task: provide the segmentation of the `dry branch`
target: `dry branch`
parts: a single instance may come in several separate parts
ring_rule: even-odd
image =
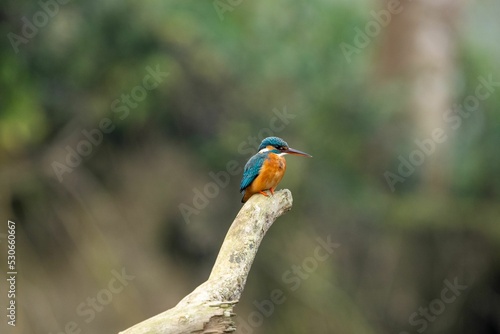
[[[137,324],[120,334],[143,334],[148,333],[177,334],[184,333],[213,334],[234,332],[236,329],[232,320],[234,306],[239,300],[252,264],[264,235],[276,219],[292,207],[292,196],[290,191],[286,189],[277,192],[269,198],[260,195],[252,196],[239,212],[228,231],[208,280],[199,286],[192,292],[181,300],[175,307]]]

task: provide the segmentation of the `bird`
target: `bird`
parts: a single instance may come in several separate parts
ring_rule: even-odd
[[[259,193],[269,198],[269,195],[264,191],[269,190],[273,196],[276,187],[282,179],[286,170],[286,162],[284,155],[290,154],[307,157],[313,157],[306,153],[289,147],[286,141],[278,137],[268,137],[263,139],[258,149],[258,153],[251,157],[244,167],[243,176],[240,185],[240,191],[243,195],[241,202],[244,203],[253,195]]]

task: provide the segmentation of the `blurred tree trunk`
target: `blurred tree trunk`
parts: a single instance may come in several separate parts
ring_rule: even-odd
[[[434,143],[434,149],[428,144],[429,151],[425,153],[425,162],[416,168],[421,178],[420,187],[423,192],[444,192],[448,187],[448,149],[451,143],[449,129],[444,122],[443,114],[451,108],[456,42],[454,29],[458,22],[462,1],[448,0],[425,0],[413,1],[400,1],[402,9],[399,14],[392,15],[391,22],[382,32],[382,42],[378,62],[380,78],[388,80],[401,79],[407,89],[406,112],[411,114],[405,119],[413,121],[413,128],[411,150],[402,154],[407,159],[414,149],[420,149],[415,141],[428,143],[433,137],[433,132],[440,128],[444,131],[447,139],[440,143]],[[387,8],[389,2],[394,0],[383,1],[383,8]]]

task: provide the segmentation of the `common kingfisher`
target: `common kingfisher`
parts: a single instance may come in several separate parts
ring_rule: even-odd
[[[254,194],[259,193],[267,197],[266,190],[269,190],[274,196],[274,190],[284,176],[286,168],[286,162],[284,155],[289,154],[310,157],[312,156],[304,152],[290,148],[288,144],[283,139],[276,137],[266,137],[261,143],[258,149],[258,153],[249,159],[244,168],[243,177],[240,184],[240,190],[243,194],[242,203],[244,203]]]

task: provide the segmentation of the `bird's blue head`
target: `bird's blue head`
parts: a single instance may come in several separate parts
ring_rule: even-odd
[[[264,139],[263,139],[257,151],[261,151],[263,149],[268,148],[268,146],[271,146],[276,149],[279,150],[283,148],[288,148],[288,144],[282,139],[278,137],[268,137]]]
[[[263,139],[258,149],[259,152],[266,150],[274,153],[283,155],[288,154],[300,155],[302,156],[311,157],[310,155],[304,152],[290,148],[286,141],[278,137],[268,137]]]

